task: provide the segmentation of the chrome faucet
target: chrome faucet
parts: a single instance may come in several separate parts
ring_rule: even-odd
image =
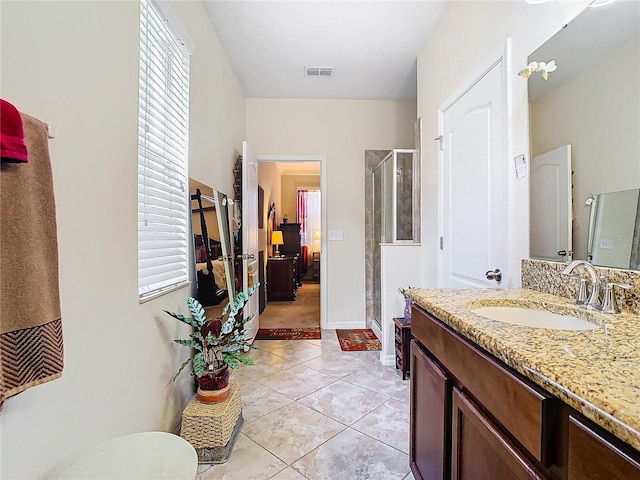
[[[577,267],[582,267],[586,270],[589,277],[590,285],[590,292],[588,297],[584,302],[588,309],[594,309],[599,305],[600,285],[597,272],[592,264],[585,260],[574,260],[567,265],[561,272],[561,274],[568,275]],[[579,299],[576,303],[582,304],[583,302]]]

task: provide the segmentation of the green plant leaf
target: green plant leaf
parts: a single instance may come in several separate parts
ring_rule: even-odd
[[[225,358],[225,362],[229,365],[229,367],[234,369],[239,367],[239,362],[234,358],[230,356],[227,358]]]
[[[188,297],[186,301],[189,308],[194,318],[197,323],[198,324],[193,326],[201,327],[206,321],[206,314],[203,306],[196,299],[192,297]]]
[[[225,335],[230,333],[234,330],[233,329],[235,323],[233,319],[229,318],[228,320],[223,323],[221,330],[221,335]]]
[[[181,339],[175,339],[174,342],[184,346],[185,346],[202,350],[202,348],[199,342],[196,341],[191,339],[187,340]]]
[[[252,359],[245,355],[239,353],[235,353],[237,354],[234,354],[235,358],[236,358],[243,363],[247,365],[255,365],[254,361]]]
[[[170,312],[166,310],[163,311],[174,318],[175,318],[180,321],[189,325],[195,327],[197,326],[197,322],[193,319],[189,317],[185,317],[184,315],[175,313],[176,312]]]
[[[235,352],[244,349],[244,345],[242,344],[236,345],[231,345],[223,347],[223,352],[227,353],[230,352]]]
[[[205,340],[200,332],[196,330],[190,336],[196,340],[204,344]]]
[[[190,358],[183,362],[178,371],[173,378],[172,382],[173,381],[177,380],[176,379],[182,371],[192,360],[191,358]]]
[[[194,374],[198,377],[202,376],[206,369],[204,358],[204,354],[202,352],[198,352],[192,359]]]

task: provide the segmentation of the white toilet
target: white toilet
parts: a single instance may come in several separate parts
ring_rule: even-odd
[[[197,472],[198,461],[196,452],[192,445],[179,436],[164,432],[143,432],[117,437],[99,444],[80,456],[66,461],[54,469],[46,478],[58,480],[131,480],[156,480],[160,479],[181,480],[194,480]]]

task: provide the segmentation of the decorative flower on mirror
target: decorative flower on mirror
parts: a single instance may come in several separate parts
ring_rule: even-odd
[[[552,60],[548,62],[530,62],[526,68],[517,73],[517,74],[527,80],[530,77],[532,73],[539,72],[544,80],[548,80],[548,73],[555,71],[557,67],[554,60]]]

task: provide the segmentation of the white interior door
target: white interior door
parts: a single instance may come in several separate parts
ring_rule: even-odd
[[[487,278],[487,271],[500,270],[506,281],[508,253],[507,233],[508,227],[508,178],[506,102],[504,59],[502,58],[468,85],[463,93],[441,110],[440,118],[441,146],[441,190],[442,194],[440,207],[441,229],[439,273],[439,286],[445,288],[477,288],[503,286],[505,281]]]
[[[553,261],[572,261],[572,239],[571,174],[571,145],[566,145],[531,159],[530,174],[530,252],[531,258]]]
[[[251,151],[246,141],[244,140],[242,158],[242,227],[243,256],[242,260],[243,266],[243,291],[247,293],[248,289],[257,283],[259,278],[258,247],[258,175],[257,160]],[[257,290],[250,298],[243,310],[245,319],[254,316],[245,326],[252,342],[256,337],[259,326],[259,294]]]

